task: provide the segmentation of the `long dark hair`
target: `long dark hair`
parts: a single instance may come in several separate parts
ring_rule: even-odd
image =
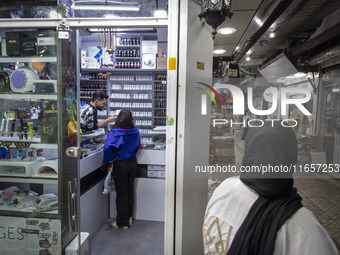
[[[117,128],[130,129],[134,128],[132,113],[131,111],[126,109],[122,109],[119,113],[116,120],[114,125],[113,128]]]

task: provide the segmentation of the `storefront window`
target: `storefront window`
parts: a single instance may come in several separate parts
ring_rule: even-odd
[[[307,95],[300,91],[304,91],[312,96],[307,102],[302,104],[303,108],[312,114],[313,110],[315,89],[318,84],[318,77],[315,73],[301,74],[283,78],[274,83],[270,83],[261,77],[230,78],[224,79],[215,79],[214,85],[222,102],[221,107],[216,96],[217,103],[212,99],[211,104],[210,150],[210,166],[218,168],[220,166],[227,166],[228,170],[221,174],[212,173],[211,178],[225,178],[234,175],[232,169],[239,169],[243,156],[245,136],[249,127],[260,127],[264,122],[277,121],[284,121],[292,127],[297,137],[299,146],[298,163],[303,164],[311,162],[310,138],[314,143],[315,135],[311,136],[314,123],[309,115],[304,114],[299,107],[292,103],[286,105],[285,109],[282,109],[281,100],[282,93],[288,100],[293,99],[301,100]],[[244,114],[235,114],[235,106],[238,102],[234,102],[233,93],[236,93],[226,88],[231,85],[235,87],[233,88],[243,92],[244,98]],[[270,112],[270,114],[263,115],[265,111]],[[272,95],[277,93],[277,99]],[[334,97],[329,96],[333,101]]]
[[[340,139],[340,81],[339,83],[340,75],[340,67],[338,66],[333,68],[333,70],[325,70],[322,72],[323,76],[322,77],[323,81],[322,90],[321,107],[320,134],[320,147],[322,147],[326,154],[327,163],[338,163],[340,159],[339,149]]]

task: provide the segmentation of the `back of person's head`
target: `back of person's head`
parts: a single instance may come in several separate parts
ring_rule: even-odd
[[[294,167],[297,162],[297,141],[296,136],[291,127],[286,127],[288,123],[284,123],[284,127],[280,121],[265,121],[263,127],[250,127],[245,140],[245,150],[242,162],[242,168],[248,170],[241,173],[241,181],[258,192],[266,195],[269,197],[282,195],[293,187],[293,180],[292,178]]]
[[[131,111],[126,109],[122,109],[119,113],[115,122],[115,124],[113,128],[117,128],[130,129],[134,128],[132,112]]]
[[[94,92],[92,96],[91,101],[94,102],[95,100],[102,101],[105,99],[108,99],[108,96],[106,92],[102,91],[98,91]]]
[[[260,194],[250,208],[244,220],[238,230],[227,254],[274,254],[277,234],[284,223],[302,207],[301,199],[293,185],[293,180],[292,176],[293,168],[297,161],[297,139],[291,127],[283,127],[281,121],[266,122],[262,127],[250,127],[245,140],[245,152],[242,163],[242,167],[255,171],[241,172],[241,181],[250,188]]]

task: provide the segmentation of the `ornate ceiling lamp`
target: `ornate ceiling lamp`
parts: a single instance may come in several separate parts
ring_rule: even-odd
[[[231,11],[231,0],[203,0],[202,3],[202,7],[201,12],[198,16],[200,17],[200,19],[204,18],[207,24],[213,28],[212,36],[214,40],[215,38],[217,31],[216,32],[217,27],[221,25],[227,18],[231,18],[233,14]]]

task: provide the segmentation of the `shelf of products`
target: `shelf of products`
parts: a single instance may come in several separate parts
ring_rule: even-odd
[[[105,91],[106,93],[107,87],[107,78],[105,78],[97,73],[89,72],[83,72],[80,81],[80,105],[83,106],[89,102],[96,91]]]
[[[35,182],[50,184],[49,178],[55,179],[58,177],[57,144],[57,108],[55,100],[37,99],[31,100],[27,99],[23,100],[22,96],[14,93],[12,97],[2,98],[0,102],[1,114],[0,137],[1,152],[0,169],[0,176],[9,178],[32,177],[20,180],[18,178],[17,182],[22,182],[26,183],[30,181]],[[48,154],[44,155],[45,150]]]
[[[37,222],[40,227],[45,223],[49,226],[48,230],[54,230],[50,233],[51,249],[61,250],[63,246],[61,238],[61,224],[66,225],[63,221],[61,213],[64,209],[66,194],[58,191],[63,190],[68,181],[63,173],[69,171],[67,176],[73,180],[77,173],[72,173],[65,162],[69,159],[59,156],[65,145],[61,142],[64,137],[67,123],[65,119],[68,114],[61,116],[64,105],[62,100],[66,97],[60,88],[62,80],[67,87],[72,87],[74,80],[69,76],[71,69],[68,60],[72,58],[63,59],[61,52],[67,54],[69,47],[63,48],[54,29],[16,29],[12,31],[0,30],[0,35],[2,39],[2,46],[0,60],[0,215],[1,221],[6,228],[15,226],[22,230],[28,223],[27,219]],[[31,241],[29,247],[25,244],[20,246],[16,251],[21,254],[25,254],[34,249],[39,252],[38,246]],[[44,239],[48,240],[46,228],[35,229],[35,233],[41,233],[45,230]],[[2,246],[12,238],[9,236],[2,239]],[[58,241],[52,241],[52,235],[59,237]],[[61,69],[61,62],[66,67]],[[13,243],[12,247],[16,247],[17,243]]]
[[[110,110],[110,114],[114,114],[117,110],[124,109],[131,109],[134,117],[138,117],[135,120],[135,125],[139,128],[142,135],[147,135],[154,127],[165,125],[166,111],[166,75],[163,71],[155,70],[151,70],[141,73],[137,71],[125,72],[121,72],[115,70],[114,75],[110,76],[108,83],[109,99],[108,106]],[[155,80],[159,81],[161,78],[165,81],[154,83]]]

